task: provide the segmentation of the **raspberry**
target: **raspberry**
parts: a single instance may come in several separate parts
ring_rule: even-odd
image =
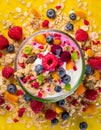
[[[92,57],[94,58],[90,58],[88,61],[88,64],[93,68],[97,70],[101,70],[101,57]]]
[[[58,58],[56,57],[52,54],[48,53],[49,54],[46,54],[42,60],[42,64],[44,69],[51,71],[52,71],[57,67],[58,63]]]
[[[6,78],[7,79],[9,79],[11,75],[12,76],[14,73],[14,69],[8,66],[7,66],[3,68],[2,71],[2,76]]]
[[[69,62],[71,59],[71,54],[69,52],[66,51],[62,52],[62,53],[60,57],[63,62]]]
[[[18,117],[22,117],[26,109],[27,108],[20,108],[18,111]]]
[[[22,38],[22,28],[19,26],[15,26],[13,27],[8,31],[8,35],[11,39],[20,41]]]
[[[48,28],[49,26],[49,21],[48,20],[44,20],[42,23],[42,27]]]
[[[8,46],[9,44],[9,40],[8,42],[7,38],[2,35],[0,35],[0,50],[2,50]]]
[[[0,52],[0,58],[2,58],[2,52]]]
[[[80,42],[84,42],[88,40],[88,33],[82,29],[78,29],[76,32],[75,36],[76,40]]]
[[[98,95],[97,91],[92,89],[88,89],[85,94],[85,96],[87,99],[92,101],[97,100],[95,99],[99,96]]]
[[[3,105],[5,102],[4,98],[1,96],[0,97],[0,105]]]
[[[44,103],[34,100],[33,99],[30,103],[30,106],[33,112],[37,114],[41,112],[44,107]]]
[[[48,109],[45,113],[45,118],[49,120],[54,120],[52,119],[56,118],[57,113],[54,111],[50,109]]]

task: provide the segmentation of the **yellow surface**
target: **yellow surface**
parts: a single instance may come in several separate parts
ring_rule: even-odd
[[[11,11],[15,10],[16,7],[21,7],[24,11],[26,10],[26,6],[25,5],[21,5],[19,1],[18,3],[19,0],[0,0],[0,10],[1,14],[0,19],[0,31],[1,31],[7,35],[7,32],[3,30],[3,28],[1,22],[4,18],[6,21],[6,15],[11,9]],[[90,10],[91,11],[93,15],[92,14],[93,19],[97,22],[93,23],[94,24],[96,23],[98,27],[97,26],[97,31],[100,31],[101,29],[101,0],[87,0],[88,4],[88,10]],[[84,119],[81,117],[80,117],[76,119],[75,118],[76,125],[74,126],[72,126],[68,129],[71,130],[79,130],[79,126],[78,128],[79,122],[83,121],[87,121],[88,125],[89,126],[87,130],[101,130],[101,123],[100,125],[97,121],[98,117],[101,121],[101,118],[97,115],[99,114],[95,114],[92,119],[88,118],[89,119]],[[8,115],[7,113],[6,116],[0,116],[0,130],[27,130],[26,126],[27,124],[26,122],[26,125],[24,125],[20,123],[7,124],[6,118]],[[66,0],[65,7],[64,11],[68,13],[68,12],[71,8],[72,7],[78,8],[77,7],[77,0]],[[41,5],[43,5],[45,0],[27,0],[25,1],[29,1],[33,3],[33,6],[31,6],[37,8]],[[10,19],[17,25],[21,25],[21,23],[19,22],[19,18],[18,20],[14,20],[11,15],[9,15]],[[55,1],[54,4],[49,4],[48,7],[55,7],[56,3],[57,3],[62,0],[53,0]],[[31,128],[28,129],[31,130],[36,130],[39,129],[34,126],[34,123]],[[59,124],[58,126],[54,127],[54,130],[60,130]],[[52,129],[50,127],[45,129],[43,125],[43,130],[48,130]],[[41,13],[45,14],[45,9],[44,12]],[[5,2],[8,1],[8,4]],[[85,0],[84,0],[82,1],[87,1]],[[29,118],[28,121],[29,123]]]

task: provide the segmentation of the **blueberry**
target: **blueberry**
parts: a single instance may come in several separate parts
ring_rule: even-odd
[[[59,86],[55,86],[54,90],[57,92],[61,92],[62,90],[63,89]]]
[[[31,97],[27,94],[26,94],[23,96],[25,101],[30,101],[31,99]]]
[[[58,119],[57,118],[53,118],[55,119],[51,120],[51,122],[53,125],[57,125],[58,123]]]
[[[90,65],[86,65],[85,74],[88,75],[92,74],[93,73],[93,69]]]
[[[70,82],[71,81],[71,77],[70,76],[66,74],[66,76],[65,74],[63,78],[62,76],[62,82],[66,84]]]
[[[59,68],[58,70],[58,74],[61,78],[65,76],[66,72],[64,68]]]
[[[72,23],[68,22],[70,23],[67,23],[66,27],[65,25],[65,30],[68,31],[72,31],[74,27]]]
[[[63,112],[61,116],[63,120],[67,120],[69,117],[69,113],[67,112]]]
[[[88,126],[89,125],[85,122],[81,122],[79,125],[80,129],[82,130],[86,130]]]
[[[12,94],[16,93],[17,90],[16,85],[13,84],[9,84],[7,87],[7,91]]]
[[[65,100],[61,100],[57,102],[57,104],[59,107],[63,107],[65,104]]]
[[[7,49],[7,51],[11,53],[15,51],[15,48],[13,44],[10,44]]]
[[[56,13],[54,9],[48,9],[46,13],[47,17],[50,18],[55,18],[56,17]]]
[[[53,42],[53,36],[49,35],[47,36],[46,37],[46,42],[50,44]]]
[[[75,13],[71,13],[69,16],[71,20],[76,20],[76,14]]]
[[[35,66],[35,72],[38,74],[42,73],[43,69],[42,65],[39,64]]]

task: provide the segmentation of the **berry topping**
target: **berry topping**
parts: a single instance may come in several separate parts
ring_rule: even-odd
[[[53,43],[53,39],[54,40],[52,35],[48,35],[47,37],[46,35],[46,42],[50,44]]]
[[[85,19],[84,18],[84,23],[85,25],[89,25],[89,21]]]
[[[90,58],[88,61],[88,64],[93,68],[97,70],[101,70],[101,57],[92,57],[94,58]]]
[[[73,24],[69,22],[69,23],[66,24],[65,29],[67,31],[72,31],[74,28]]]
[[[18,117],[22,117],[26,109],[27,108],[20,108],[18,111]]]
[[[63,51],[60,57],[63,62],[69,62],[71,59],[71,55],[68,51],[64,51],[64,53]]]
[[[63,68],[59,68],[58,70],[58,74],[60,77],[64,77],[66,73],[65,69]]]
[[[65,100],[61,100],[57,102],[57,104],[59,107],[63,107],[65,104]]]
[[[55,7],[58,11],[61,7],[61,5],[58,5]]]
[[[34,82],[36,83],[31,83],[31,87],[35,88],[36,89],[40,88],[39,87],[39,82]]]
[[[85,73],[86,75],[90,75],[94,73],[92,72],[94,72],[92,67],[90,65],[86,65]]]
[[[56,57],[52,54],[48,53],[49,54],[46,54],[42,60],[42,64],[44,69],[51,71],[55,70],[58,64],[58,58]]]
[[[8,32],[8,35],[11,39],[19,41],[22,39],[22,28],[19,26],[13,26],[15,27],[10,28]]]
[[[69,17],[70,17],[71,20],[76,20],[76,14],[74,13],[70,13]]]
[[[0,106],[4,104],[5,102],[4,98],[1,96],[0,97]]]
[[[44,20],[42,23],[42,27],[47,28],[49,27],[49,21],[48,20]]]
[[[8,46],[9,44],[9,40],[8,42],[7,38],[2,35],[0,35],[0,50],[2,50]]]
[[[48,9],[46,13],[46,15],[48,18],[52,18],[52,19],[56,17],[56,13],[54,9]]]
[[[63,120],[67,120],[69,117],[69,113],[67,112],[63,112],[61,116]]]
[[[19,96],[24,95],[24,92],[23,91],[19,89],[18,91],[17,89],[16,95]]]
[[[11,53],[15,51],[15,48],[13,44],[9,44],[8,48],[7,46],[7,50],[10,54]]]
[[[45,113],[45,118],[49,120],[54,120],[52,119],[56,118],[57,113],[54,111],[50,109],[48,109]]]
[[[89,125],[85,122],[81,122],[79,125],[79,128],[82,130],[86,130],[88,126]]]
[[[6,78],[7,79],[9,79],[14,73],[14,69],[8,66],[6,68],[5,66],[2,70],[2,76]]]
[[[41,112],[44,107],[44,103],[34,100],[33,99],[30,103],[30,106],[33,112],[37,114]]]
[[[31,99],[31,97],[27,94],[26,93],[23,97],[25,101],[30,101]]]
[[[62,82],[66,84],[70,82],[71,81],[71,77],[70,76],[66,74],[63,78],[62,76]]]
[[[35,71],[37,74],[41,74],[43,70],[43,68],[41,64],[39,64],[35,66]]]
[[[61,46],[57,45],[53,45],[51,48],[51,52],[56,55],[60,56],[60,55],[62,51],[62,50]]]
[[[57,92],[61,92],[62,90],[63,89],[59,86],[55,86],[54,90]]]
[[[17,88],[16,85],[12,84],[9,84],[7,87],[7,91],[12,94],[16,93],[17,92]]]
[[[76,40],[80,42],[84,42],[88,40],[88,36],[89,37],[87,32],[82,29],[78,29],[76,32],[75,36]]]
[[[58,119],[57,118],[53,118],[55,119],[51,120],[51,122],[53,125],[57,125],[58,123]]]
[[[87,99],[92,101],[97,100],[95,99],[99,96],[98,95],[97,91],[92,89],[88,89],[85,94],[85,96]]]

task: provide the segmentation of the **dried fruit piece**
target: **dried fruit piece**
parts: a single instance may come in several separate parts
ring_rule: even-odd
[[[54,44],[59,45],[61,44],[61,39],[59,38],[55,39],[54,40]]]
[[[94,71],[95,80],[100,80],[100,76],[101,78],[100,73],[98,70],[97,70]]]
[[[35,36],[33,40],[40,44],[45,45],[46,43],[46,39],[44,35],[42,34]]]
[[[78,88],[77,87],[76,93],[78,96],[83,94],[86,90],[86,89],[83,83],[81,83]]]
[[[32,50],[32,47],[30,45],[26,45],[23,50],[23,53],[26,54],[31,54]]]
[[[64,111],[63,108],[59,107],[55,102],[55,108],[54,109],[58,115],[59,114],[62,113]]]
[[[93,57],[94,55],[94,53],[92,49],[87,49],[87,51],[85,51],[86,55],[89,57]]]
[[[44,78],[45,78],[43,74],[42,74],[38,76],[38,80],[40,85],[44,83]]]
[[[78,53],[75,49],[71,55],[72,59],[74,60],[78,60],[79,56],[78,58]]]
[[[38,56],[34,54],[31,56],[29,56],[26,62],[26,64],[33,63],[37,57]]]
[[[27,108],[20,108],[18,111],[18,117],[22,117],[26,109]]]
[[[55,72],[52,72],[52,76],[54,80],[59,81],[60,79],[60,78],[57,71],[53,71]]]
[[[75,11],[76,15],[81,18],[84,19],[86,18],[86,13],[85,13],[81,11]]]
[[[88,114],[93,114],[95,112],[96,106],[95,104],[89,104],[86,109],[85,112]]]
[[[18,98],[18,96],[11,94],[6,91],[4,94],[5,98],[5,99],[14,104],[17,104]]]
[[[49,20],[44,20],[42,23],[42,27],[48,28],[49,26]]]
[[[71,90],[71,85],[70,84],[66,84],[65,87],[66,90],[69,91]]]
[[[40,19],[40,17],[41,17],[39,12],[35,9],[34,8],[30,11],[36,18]]]
[[[4,98],[1,96],[0,97],[0,106],[4,104],[5,102]]]
[[[66,70],[70,70],[73,69],[74,64],[72,60],[70,60],[70,61],[66,63]]]

